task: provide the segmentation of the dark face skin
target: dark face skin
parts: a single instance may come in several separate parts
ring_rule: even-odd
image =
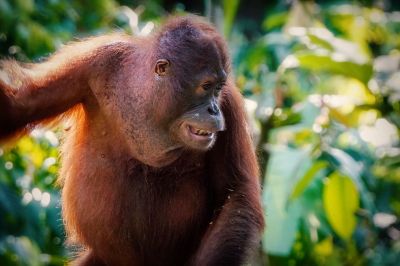
[[[176,140],[182,144],[183,148],[202,151],[206,151],[212,147],[216,140],[217,132],[224,130],[224,118],[219,105],[220,94],[226,82],[226,72],[221,68],[212,70],[205,68],[193,77],[193,81],[184,91],[182,97],[185,103],[183,112],[179,116],[171,125],[170,130],[172,135],[175,136]],[[160,76],[167,76],[169,73],[170,62],[164,58],[157,61],[155,68],[155,73]]]
[[[184,148],[201,151],[206,151],[212,147],[216,140],[218,131],[224,130],[224,118],[219,106],[220,94],[226,82],[226,73],[221,69],[216,70],[203,69],[194,76],[192,82],[184,91],[182,97],[185,103],[184,107],[175,122],[171,126],[170,131],[182,145]],[[156,67],[156,73],[161,75],[166,72],[160,72],[158,66],[159,62]]]

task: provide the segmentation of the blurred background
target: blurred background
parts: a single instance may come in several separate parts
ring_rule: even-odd
[[[272,1],[242,0],[166,1],[160,0],[142,1],[128,0],[0,0],[0,57],[27,61],[41,60],[69,41],[113,31],[123,31],[133,35],[147,35],[169,14],[190,12],[206,16],[216,25],[229,43],[237,83],[245,98],[262,172],[263,196],[267,226],[259,252],[251,265],[399,265],[400,257],[400,149],[399,140],[400,106],[400,2],[395,0],[325,1],[276,0]],[[60,194],[56,182],[59,160],[59,145],[62,134],[58,130],[37,129],[10,147],[0,147],[0,265],[63,265],[69,254],[63,243],[65,239],[60,211]]]

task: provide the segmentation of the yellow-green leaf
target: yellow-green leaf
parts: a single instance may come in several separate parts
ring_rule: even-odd
[[[325,184],[323,194],[323,205],[329,222],[336,233],[341,237],[346,240],[350,239],[356,226],[356,220],[355,213],[359,206],[359,193],[353,181],[349,178],[336,172],[334,172]]]
[[[321,256],[328,256],[332,255],[333,249],[333,242],[332,237],[327,237],[327,238],[318,243],[314,246],[314,249],[315,253]]]
[[[323,161],[318,161],[312,165],[305,174],[297,183],[292,192],[290,198],[292,200],[296,198],[301,195],[311,182],[316,175],[327,166],[327,162]]]

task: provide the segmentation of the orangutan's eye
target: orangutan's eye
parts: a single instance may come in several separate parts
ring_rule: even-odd
[[[211,88],[212,90],[212,84],[210,83],[204,83],[202,86],[202,88],[206,91],[210,90]]]

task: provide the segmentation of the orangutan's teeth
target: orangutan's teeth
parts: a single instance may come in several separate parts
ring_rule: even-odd
[[[212,134],[209,132],[204,130],[198,129],[196,133],[203,136],[206,136]]]
[[[205,130],[192,127],[189,127],[191,132],[196,135],[201,136],[212,136],[213,134],[212,132]]]

